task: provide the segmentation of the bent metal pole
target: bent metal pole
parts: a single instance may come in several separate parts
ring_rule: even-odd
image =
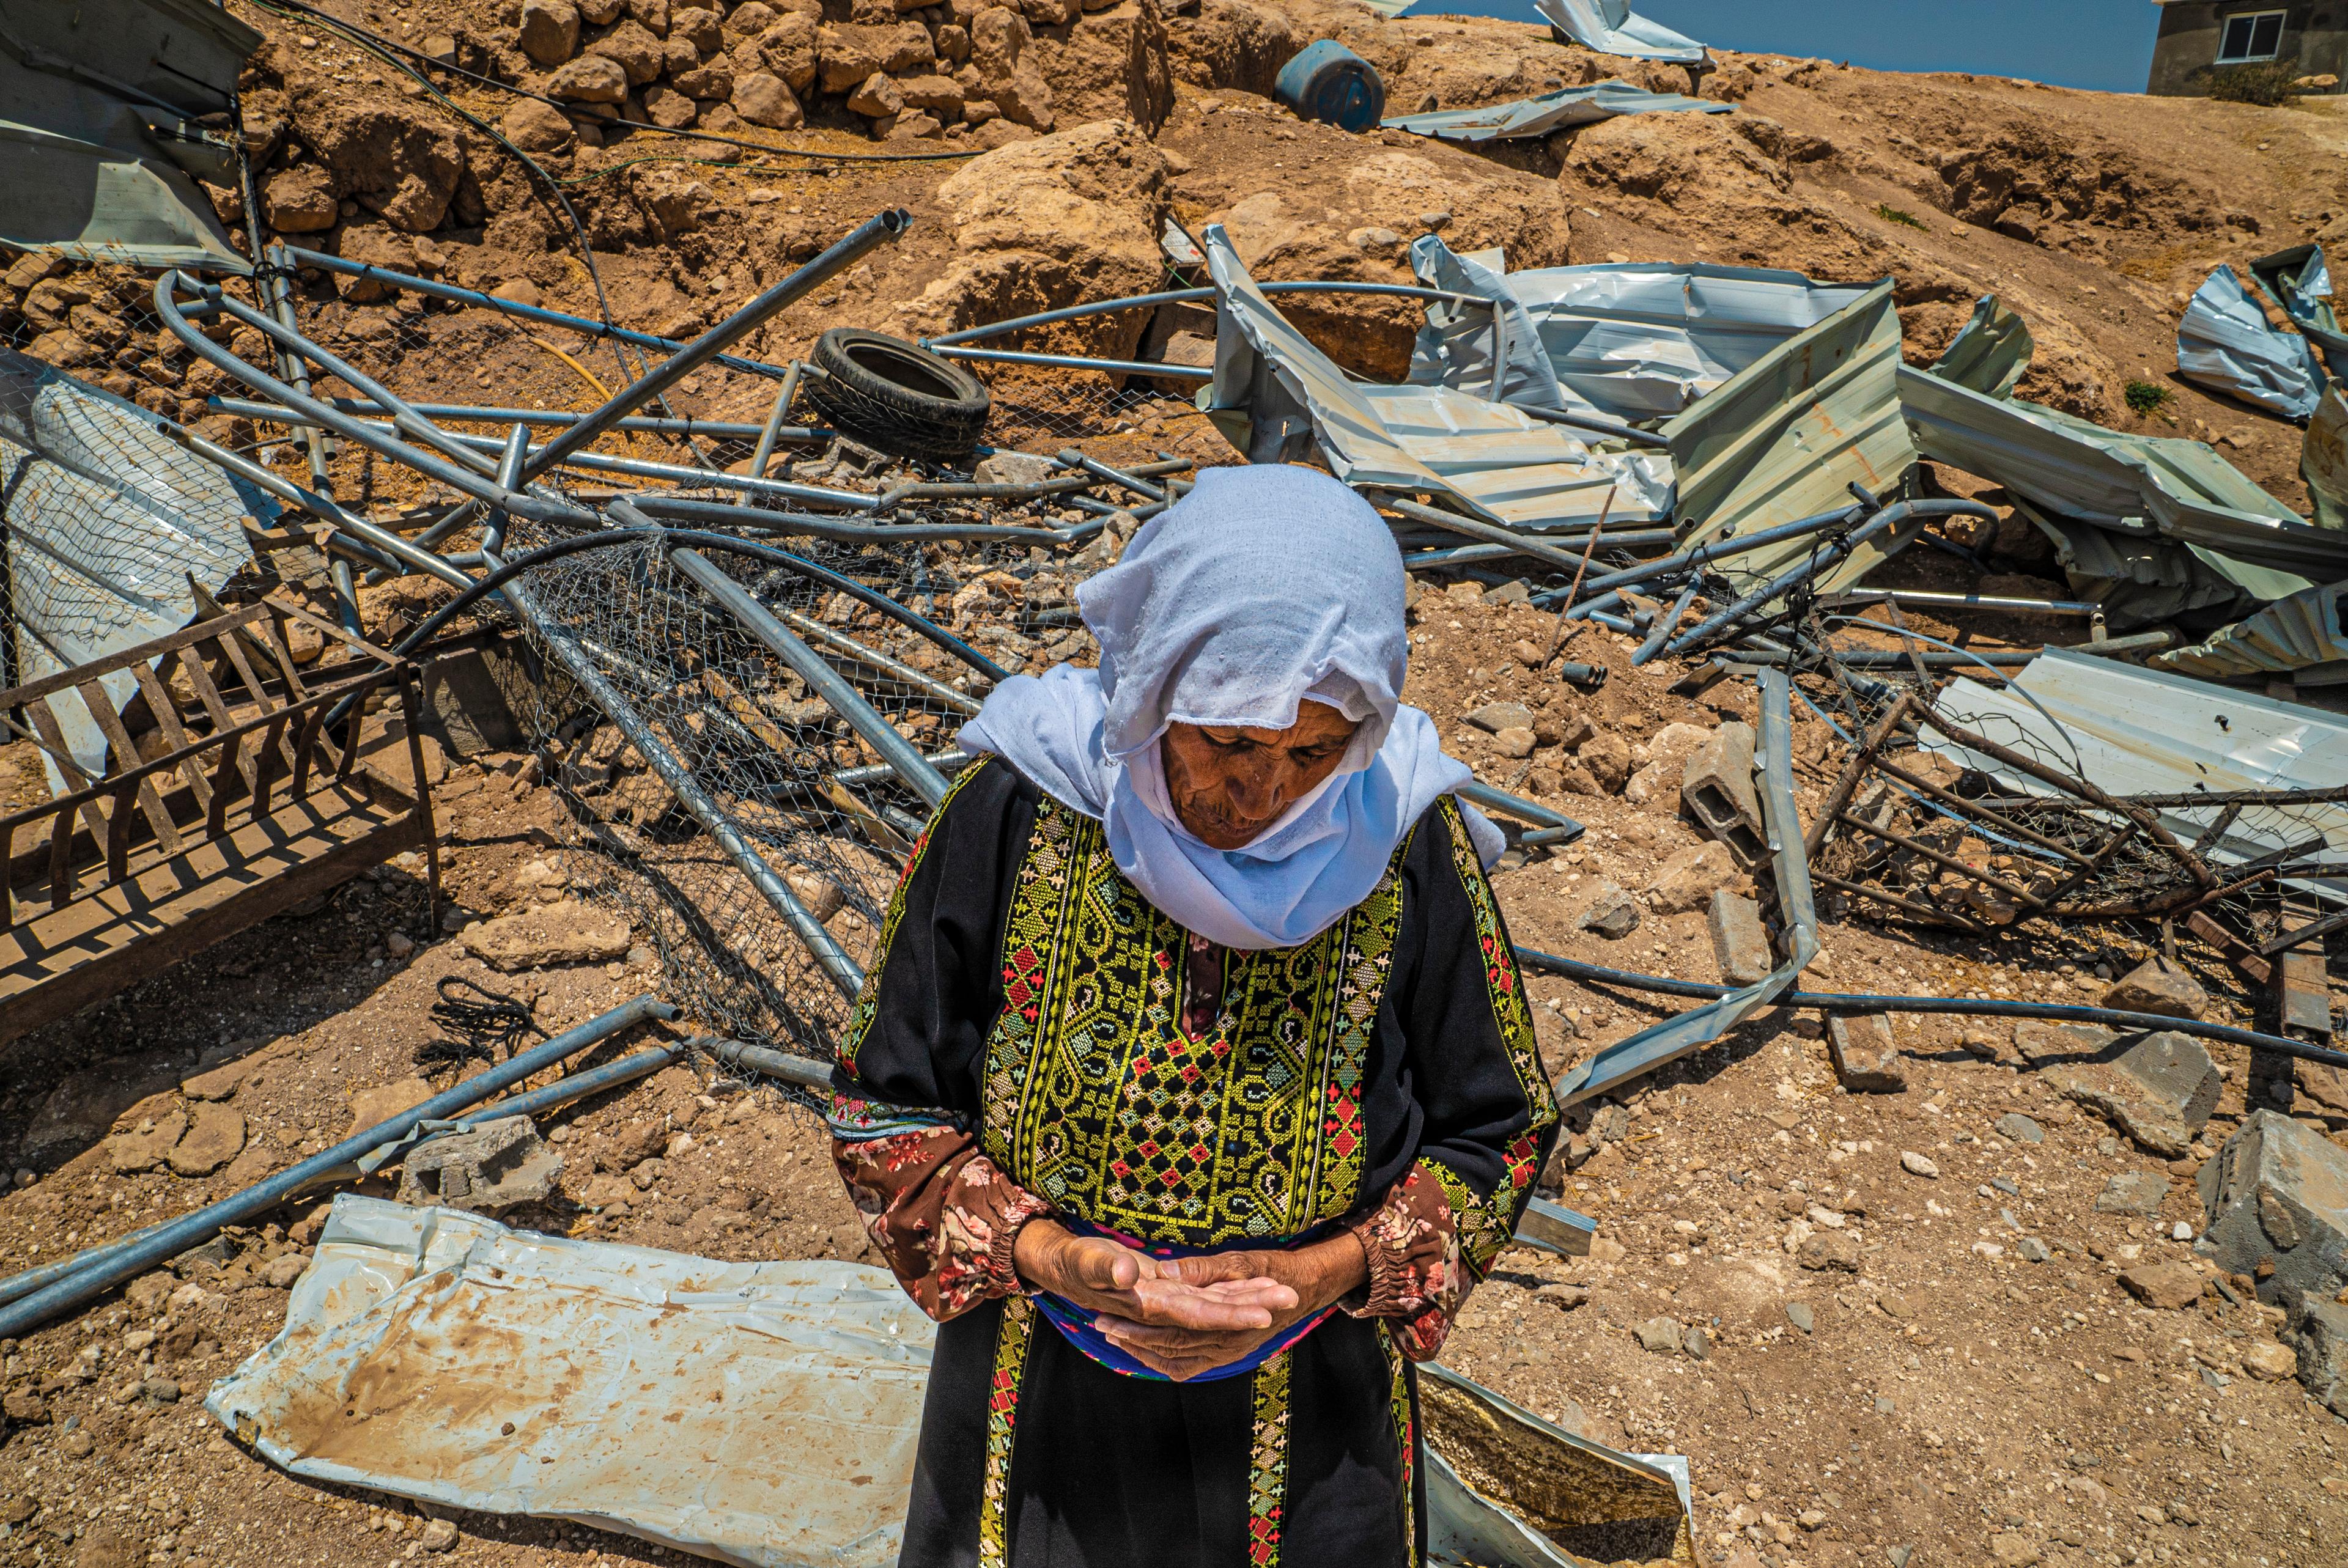
[[[645,993],[528,1051],[521,1052],[247,1189],[170,1222],[106,1254],[80,1270],[0,1309],[0,1338],[18,1338],[52,1318],[211,1238],[226,1225],[242,1223],[266,1211],[298,1191],[316,1174],[353,1162],[379,1146],[396,1141],[424,1121],[443,1119],[639,1022],[675,1017],[677,1009]]]
[[[588,446],[621,420],[715,357],[778,312],[881,243],[897,240],[911,223],[911,213],[899,208],[879,213],[609,399],[533,454],[524,472],[525,480],[546,471],[570,454]]]

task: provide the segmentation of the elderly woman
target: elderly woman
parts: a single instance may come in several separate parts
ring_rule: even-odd
[[[1405,569],[1377,515],[1337,481],[1298,466],[1212,469],[1077,596],[1101,663],[1005,681],[960,737],[974,754],[910,857],[840,1050],[832,1120],[836,1160],[880,1250],[913,1299],[941,1322],[901,1563],[1081,1568],[1417,1564],[1426,1538],[1414,1363],[1435,1357],[1469,1289],[1509,1240],[1557,1127],[1509,939],[1482,868],[1498,832],[1450,796],[1469,772],[1442,753],[1431,720],[1398,701],[1406,671]]]

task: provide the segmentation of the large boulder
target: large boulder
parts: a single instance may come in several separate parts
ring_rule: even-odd
[[[1103,121],[1001,148],[970,161],[938,188],[936,200],[954,248],[943,272],[903,313],[909,330],[935,333],[1095,299],[1145,292],[1157,286],[1163,266],[1157,241],[1169,211],[1169,166],[1155,146],[1129,121]],[[1046,340],[1056,349],[1128,357],[1147,322],[1140,312],[1070,324]]]
[[[736,77],[731,99],[732,107],[747,122],[767,128],[783,130],[797,129],[804,121],[804,109],[788,84],[783,78],[764,70]]]
[[[626,100],[629,84],[625,69],[618,61],[592,54],[573,59],[554,73],[547,87],[551,95],[565,101],[617,105]]]
[[[609,59],[622,67],[632,87],[642,87],[660,77],[667,57],[660,39],[643,25],[633,18],[623,22],[586,46],[586,54]]]
[[[1066,34],[1049,33],[1033,39],[1033,52],[1045,78],[1051,83],[1058,114],[1068,118],[1121,118],[1130,119],[1154,137],[1171,113],[1174,100],[1166,19],[1158,0],[1085,0],[1083,16]],[[940,29],[940,54],[952,56],[945,28]],[[1032,23],[1037,19],[1031,5],[1025,13]],[[967,37],[953,46],[967,50]]]
[[[521,49],[537,66],[552,68],[567,61],[577,52],[582,21],[576,8],[565,0],[524,0],[520,7],[518,41]]]
[[[996,106],[1005,119],[1044,132],[1051,131],[1055,122],[1052,89],[1045,78],[1039,61],[1030,56],[1033,32],[1025,16],[1002,5],[993,5],[978,12],[971,23],[971,64],[977,75],[981,95]]]
[[[2208,1220],[2195,1250],[2229,1272],[2260,1277],[2260,1296],[2298,1313],[2304,1300],[2331,1300],[2348,1284],[2348,1152],[2299,1122],[2271,1110],[2254,1112],[2200,1170],[2198,1181]],[[2273,1267],[2261,1276],[2261,1264]]]

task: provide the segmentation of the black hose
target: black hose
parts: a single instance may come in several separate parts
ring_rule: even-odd
[[[2029,1019],[2108,1025],[2129,1030],[2170,1030],[2336,1066],[2348,1067],[2348,1054],[2284,1037],[2199,1020],[2098,1007],[1987,999],[1811,992],[1792,989],[1773,998],[1775,1005],[1846,1013],[1892,1012]],[[1516,957],[1531,968],[1579,980],[1703,999],[1715,999],[1732,993],[1729,987],[1621,970],[1519,947]]]

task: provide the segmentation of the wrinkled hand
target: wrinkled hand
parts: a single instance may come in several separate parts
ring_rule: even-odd
[[[1142,1320],[1107,1310],[1096,1322],[1105,1336],[1135,1358],[1174,1381],[1184,1381],[1243,1358],[1270,1338],[1313,1313],[1317,1313],[1367,1279],[1367,1262],[1360,1243],[1350,1235],[1341,1235],[1302,1249],[1234,1252],[1180,1260],[1158,1266],[1205,1295],[1260,1303],[1268,1309],[1268,1320],[1259,1325],[1220,1326]]]
[[[1054,1220],[1037,1218],[1020,1228],[1014,1248],[1014,1268],[1026,1282],[1097,1314],[1099,1323],[1179,1335],[1253,1337],[1248,1343],[1259,1341],[1297,1302],[1292,1288],[1256,1271],[1197,1278],[1185,1276],[1180,1264],[1161,1261],[1107,1238],[1076,1236]],[[1213,1360],[1197,1368],[1223,1364]]]

